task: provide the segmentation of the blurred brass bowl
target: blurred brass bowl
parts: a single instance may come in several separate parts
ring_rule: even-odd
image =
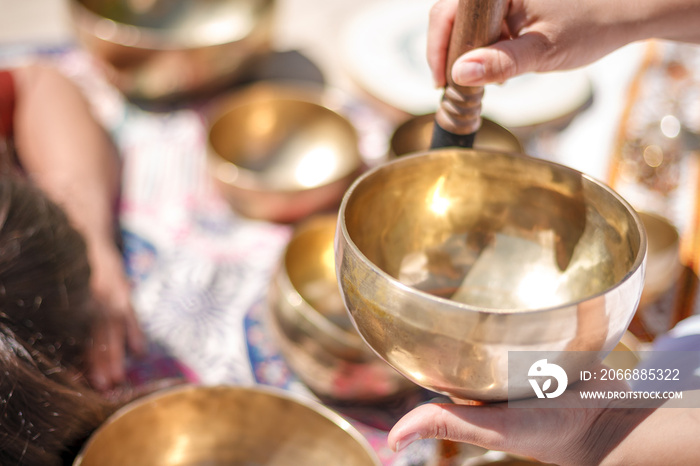
[[[645,278],[645,282],[640,303],[640,307],[650,304],[658,299],[678,282],[683,268],[680,258],[680,237],[677,229],[670,221],[659,215],[648,212],[638,212],[647,232],[648,242],[647,264]]]
[[[323,91],[319,88],[273,84],[258,84],[236,92],[223,99],[209,114],[208,133],[208,152],[209,168],[215,184],[237,212],[248,217],[279,222],[293,222],[324,209],[337,208],[344,192],[361,171],[363,166],[358,147],[358,137],[354,127],[345,117],[325,105]]]
[[[508,399],[508,351],[577,351],[566,357],[571,381],[577,380],[580,366],[599,362],[618,343],[634,315],[643,285],[646,239],[641,220],[627,202],[606,186],[568,167],[521,155],[462,149],[445,149],[401,157],[365,173],[349,189],[341,205],[336,236],[336,263],[343,299],[360,334],[381,357],[415,383],[459,400],[498,401]],[[526,383],[510,392],[511,398],[533,396],[532,388]],[[594,360],[579,358],[581,351],[592,352]]]
[[[340,463],[350,466],[379,466],[380,462],[364,437],[338,414],[317,403],[287,392],[261,386],[250,388],[229,386],[207,387],[192,386],[160,392],[128,404],[112,416],[91,436],[74,462],[74,466],[151,466],[213,465],[326,466]]]
[[[429,150],[432,136],[435,114],[431,113],[423,115],[412,117],[399,125],[394,131],[391,137],[389,147],[389,157],[391,158],[417,152]],[[523,153],[523,148],[517,137],[504,127],[486,118],[482,118],[482,124],[475,136],[474,149],[493,150],[503,152]]]
[[[620,341],[610,353],[605,358],[602,363],[608,367],[614,369],[630,370],[634,369],[641,360],[639,352],[641,347],[641,343],[630,331],[626,331],[623,335]]]
[[[71,18],[78,40],[104,66],[108,79],[128,97],[139,100],[155,100],[174,99],[226,84],[242,74],[250,59],[270,51],[273,26],[275,0],[123,0],[111,1],[89,0],[69,0]]]
[[[352,324],[341,298],[335,271],[334,250],[334,238],[337,215],[324,215],[312,218],[299,225],[288,245],[271,285],[269,296],[270,306],[269,322],[283,355],[293,372],[315,393],[328,401],[377,402],[418,388],[382,360],[364,343]]]

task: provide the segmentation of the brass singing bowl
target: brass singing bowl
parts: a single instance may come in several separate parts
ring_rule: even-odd
[[[70,0],[70,17],[79,43],[94,56],[103,67],[107,76],[114,85],[130,98],[149,101],[175,99],[218,88],[241,76],[251,60],[270,51],[276,0],[128,0],[111,1],[89,0]]]
[[[640,308],[659,299],[677,283],[682,271],[682,264],[680,258],[680,237],[677,229],[669,220],[657,214],[649,212],[638,212],[647,232],[648,244],[647,264],[645,278],[645,283],[640,302]]]
[[[603,365],[616,370],[633,370],[642,359],[639,353],[641,345],[640,341],[628,330],[623,335],[620,341],[606,357],[602,362]]]
[[[462,401],[500,401],[508,399],[508,351],[574,351],[595,355],[594,359],[576,358],[567,366],[571,381],[577,380],[580,366],[599,362],[619,341],[633,317],[642,290],[647,239],[640,218],[628,203],[607,186],[573,169],[523,155],[464,149],[442,149],[401,157],[365,173],[350,187],[341,204],[336,236],[336,264],[343,300],[359,333],[378,355],[416,384]],[[534,396],[528,383],[511,391],[511,398]]]
[[[409,381],[378,357],[363,341],[353,326],[341,298],[336,276],[334,256],[334,239],[337,216],[333,214],[314,217],[297,226],[272,281],[269,292],[269,323],[281,352],[293,372],[317,395],[328,402],[339,401],[378,403],[403,393],[417,389],[416,385]]]
[[[294,222],[319,211],[337,208],[346,189],[362,170],[363,164],[359,151],[357,132],[349,120],[325,103],[323,89],[311,87],[262,83],[247,87],[222,99],[208,114],[208,167],[216,186],[237,212],[247,217],[278,222]]]
[[[162,466],[211,465],[326,466],[336,464],[352,466],[379,466],[380,462],[366,439],[341,416],[320,404],[296,395],[269,387],[193,386],[159,392],[129,404],[117,412],[93,433],[74,462],[73,466]]]
[[[397,126],[391,136],[389,144],[389,158],[391,158],[428,150],[430,146],[434,124],[435,114],[431,113],[412,117]],[[474,149],[491,150],[505,152],[522,153],[524,150],[518,138],[506,128],[487,118],[482,118],[482,122],[475,136]]]

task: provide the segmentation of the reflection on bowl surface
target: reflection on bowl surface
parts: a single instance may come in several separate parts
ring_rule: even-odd
[[[354,327],[343,304],[335,272],[334,241],[336,215],[324,215],[309,219],[297,227],[271,285],[270,294],[270,323],[281,351],[290,367],[309,388],[325,400],[375,403],[418,388],[382,360],[364,343]]]
[[[146,34],[159,35],[168,41],[164,46],[171,45],[204,46],[239,40],[251,32],[255,24],[257,12],[266,2],[257,1],[205,0],[127,0],[106,2],[95,0],[80,0],[81,4],[91,12],[113,22],[147,29]],[[109,35],[108,23],[104,22],[102,27],[104,28],[103,35]],[[135,31],[133,41],[138,37]]]
[[[125,0],[111,1],[89,0],[70,0],[71,16],[80,42],[104,64],[107,74],[114,84],[127,95],[136,99],[151,100],[174,98],[227,82],[239,74],[252,57],[269,51],[273,21],[274,0]]]
[[[435,391],[467,400],[504,400],[507,395],[507,352],[517,350],[545,351],[578,350],[607,353],[615,346],[629,324],[638,303],[644,276],[646,237],[636,212],[611,189],[570,168],[524,156],[486,151],[448,149],[399,158],[362,176],[349,190],[341,205],[337,237],[336,261],[344,300],[362,336],[380,356],[416,383]]]
[[[73,466],[147,466],[216,465],[325,466],[338,463],[340,457],[347,466],[379,466],[379,461],[366,440],[346,421],[337,414],[319,404],[296,395],[271,388],[219,386],[215,387],[188,387],[160,392],[127,405],[112,416],[91,436]]]
[[[234,93],[221,101],[211,113],[209,120],[209,166],[216,185],[239,213],[250,217],[278,221],[294,221],[320,210],[338,205],[344,191],[355,178],[363,166],[358,147],[358,136],[352,124],[343,116],[323,104],[323,93],[321,89],[265,84],[259,84]]]

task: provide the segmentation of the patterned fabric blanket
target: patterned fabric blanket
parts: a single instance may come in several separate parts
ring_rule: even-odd
[[[51,62],[80,86],[92,105],[94,113],[112,135],[123,160],[123,182],[119,213],[127,270],[133,285],[133,303],[151,346],[147,358],[130,361],[129,380],[136,386],[171,377],[184,377],[191,383],[244,385],[267,384],[316,398],[289,370],[262,322],[265,311],[267,290],[273,272],[292,232],[291,226],[246,219],[236,215],[212,186],[205,167],[205,144],[206,130],[202,108],[186,108],[163,112],[149,111],[127,102],[119,92],[104,80],[89,55],[71,45],[50,48],[18,47],[0,49],[0,67],[13,66],[40,59]],[[366,436],[384,464],[424,464],[436,447],[430,441],[418,442],[401,455],[395,455],[386,446],[386,429],[421,399],[413,399],[387,410],[351,409],[338,410]],[[358,126],[362,151],[368,163],[383,153],[388,128],[361,105],[350,102],[345,110]]]

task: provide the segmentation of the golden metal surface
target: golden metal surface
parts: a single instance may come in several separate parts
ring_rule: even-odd
[[[638,303],[643,283],[646,246],[645,232],[637,213],[620,197],[604,185],[570,168],[521,155],[462,149],[447,149],[398,158],[361,176],[348,191],[341,206],[336,237],[336,263],[343,299],[357,328],[370,347],[406,377],[427,388],[461,400],[496,401],[507,399],[507,351],[523,350],[540,351],[578,350],[600,352],[600,359],[615,347],[629,324]],[[532,396],[525,386],[520,396]]]
[[[318,395],[327,401],[378,402],[418,388],[382,360],[364,343],[352,324],[341,298],[335,271],[334,238],[337,215],[324,215],[312,218],[297,227],[271,284],[269,295],[270,312],[268,321],[275,334],[277,344],[290,367],[304,383]]]
[[[380,462],[364,437],[339,415],[319,404],[297,395],[267,387],[237,387],[233,386],[199,387],[192,386],[160,392],[129,404],[116,413],[92,435],[75,461],[73,466],[255,466],[259,465],[272,466],[379,466]]]
[[[389,157],[391,158],[417,152],[429,150],[435,118],[435,114],[431,113],[410,118],[398,126],[393,133],[390,140]],[[511,152],[522,153],[524,149],[516,136],[507,129],[491,120],[482,117],[480,127],[476,134],[474,144],[474,149],[493,150],[504,152]]]
[[[606,366],[613,369],[631,370],[634,369],[641,360],[639,352],[641,346],[640,342],[629,330],[625,332],[620,341],[610,353],[606,356],[602,362]]]
[[[640,303],[640,308],[655,301],[671,288],[678,283],[683,268],[680,258],[680,239],[678,231],[668,220],[659,215],[647,212],[638,212],[647,232],[648,244],[647,264],[645,278],[645,283]]]
[[[337,207],[344,192],[361,171],[362,163],[358,147],[358,136],[353,126],[345,117],[324,105],[322,89],[302,86],[286,86],[275,84],[257,84],[231,94],[222,100],[209,114],[208,154],[209,168],[216,185],[238,212],[248,217],[283,222],[295,221],[321,210]]]
[[[129,97],[144,100],[173,99],[228,83],[242,72],[249,60],[270,50],[273,25],[275,0],[124,0],[114,1],[84,0],[70,0],[70,16],[79,42],[99,60],[112,83]]]

